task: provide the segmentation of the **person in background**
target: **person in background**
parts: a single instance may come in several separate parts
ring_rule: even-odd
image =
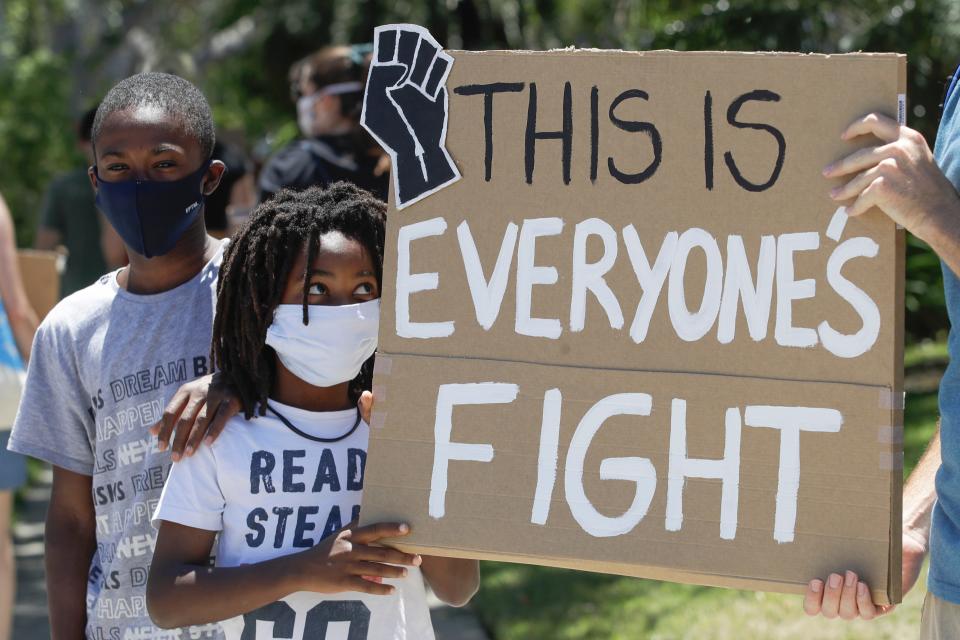
[[[256,184],[250,161],[237,146],[217,140],[214,147],[213,158],[222,161],[227,167],[218,189],[206,199],[205,210],[205,219],[208,233],[214,237],[223,238],[231,235],[238,222],[246,218],[257,202]]]
[[[26,465],[23,457],[7,450],[7,443],[19,402],[24,378],[24,363],[28,360],[32,341],[38,322],[24,290],[17,262],[13,221],[4,201],[0,195],[0,640],[9,639],[16,588],[14,552],[10,531],[14,491],[25,483],[26,477]]]
[[[311,186],[327,186],[340,180],[357,185],[385,201],[388,193],[388,173],[382,162],[383,154],[359,123],[367,70],[365,47],[334,46],[325,48],[292,66],[290,75],[292,96],[297,106],[298,124],[303,137],[290,143],[269,160],[260,175],[260,202],[264,201],[283,188],[301,190]]]
[[[88,165],[57,176],[50,184],[44,198],[34,248],[41,250],[55,250],[60,246],[65,246],[68,252],[66,267],[61,279],[61,298],[90,284],[106,272],[126,264],[127,256],[121,239],[96,208],[94,200],[95,196],[88,177],[87,166],[94,164],[90,133],[96,111],[96,106],[84,114],[76,126],[78,149],[83,155]]]

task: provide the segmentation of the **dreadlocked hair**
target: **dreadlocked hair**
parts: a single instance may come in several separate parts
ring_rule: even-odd
[[[303,323],[308,325],[308,274],[317,254],[321,236],[330,231],[337,231],[362,244],[372,257],[377,283],[381,284],[386,213],[386,204],[368,192],[348,183],[338,182],[324,189],[315,186],[302,191],[283,190],[257,207],[226,248],[217,286],[218,296],[211,351],[212,366],[221,370],[237,391],[247,420],[256,412],[265,416],[267,400],[275,378],[275,353],[265,342],[267,329],[272,322],[274,311],[281,300],[290,271],[300,252],[306,247],[307,256],[303,292]],[[373,362],[372,356],[349,386],[350,397],[356,403],[362,391],[371,389]]]

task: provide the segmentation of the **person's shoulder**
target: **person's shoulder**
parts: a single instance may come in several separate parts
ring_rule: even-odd
[[[303,139],[296,139],[283,147],[272,156],[262,170],[260,180],[261,187],[274,193],[284,187],[293,188],[302,188],[301,182],[309,181],[309,176],[314,170],[315,163],[309,147],[309,142]]]
[[[281,170],[310,159],[310,153],[303,139],[298,138],[286,144],[273,154],[268,160],[265,169]]]
[[[78,290],[62,299],[46,316],[41,324],[41,328],[47,331],[68,331],[73,333],[91,324],[98,324],[109,310],[111,305],[117,294],[116,275],[115,271],[103,275],[88,286]]]
[[[51,179],[48,188],[48,192],[53,195],[58,196],[62,195],[65,196],[72,195],[78,185],[91,189],[87,169],[83,168],[79,168],[58,174]]]
[[[245,452],[250,449],[251,445],[263,441],[262,438],[268,438],[269,429],[265,429],[273,420],[268,416],[261,416],[255,413],[253,417],[248,420],[242,412],[228,419],[223,429],[215,441],[208,446],[215,457],[219,456],[231,459],[230,453],[241,451]]]

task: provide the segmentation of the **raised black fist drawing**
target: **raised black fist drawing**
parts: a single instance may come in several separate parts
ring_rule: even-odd
[[[445,86],[453,61],[424,27],[407,24],[396,24],[376,27],[373,59],[367,83],[361,118],[361,123],[391,156],[397,209],[401,209],[460,179],[459,171],[444,146],[448,121],[448,94]]]

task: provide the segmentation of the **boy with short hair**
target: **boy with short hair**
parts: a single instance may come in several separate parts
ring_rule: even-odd
[[[147,72],[122,80],[107,94],[97,113],[92,133],[96,165],[89,171],[99,207],[124,241],[131,263],[63,300],[42,323],[35,340],[23,398],[10,442],[11,449],[52,463],[54,481],[46,528],[46,567],[52,637],[104,639],[220,638],[219,626],[163,631],[153,626],[146,609],[145,588],[156,536],[150,520],[171,464],[169,451],[160,451],[148,430],[160,417],[165,404],[182,383],[207,373],[216,285],[223,245],[206,234],[203,213],[204,198],[217,188],[225,166],[211,157],[215,135],[209,104],[198,89],[180,77]]]

